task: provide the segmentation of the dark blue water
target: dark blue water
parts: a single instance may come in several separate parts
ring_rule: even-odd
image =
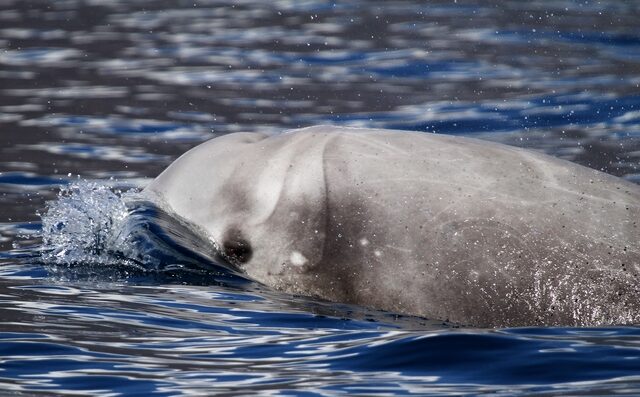
[[[472,136],[538,150],[640,183],[640,4],[629,1],[347,1],[343,2],[305,1],[38,1],[0,0],[0,392],[17,395],[449,395],[569,395],[640,394],[640,327],[604,323],[590,328],[479,329],[282,294],[248,280],[204,249],[198,238],[134,196],[140,189],[183,152],[208,138],[235,131],[274,131],[322,123],[391,128]]]

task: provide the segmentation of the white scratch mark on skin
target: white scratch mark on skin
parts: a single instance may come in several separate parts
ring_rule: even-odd
[[[384,246],[398,251],[400,251],[406,253],[412,253],[413,251],[413,250],[396,246],[387,244]]]
[[[301,266],[305,265],[308,261],[308,259],[301,253],[297,251],[293,251],[290,256],[290,260],[291,264],[297,266]]]

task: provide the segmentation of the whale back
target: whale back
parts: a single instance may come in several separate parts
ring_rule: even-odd
[[[328,236],[349,236],[334,241],[340,254],[329,255],[330,258],[347,258],[340,264],[334,264],[333,275],[344,269],[344,279],[359,260],[361,268],[355,271],[361,275],[339,300],[374,302],[373,306],[481,325],[564,324],[591,324],[637,322],[640,309],[637,278],[640,271],[640,188],[636,185],[597,171],[535,152],[473,139],[416,133],[365,132],[337,137],[329,151],[336,160],[326,171],[329,188],[330,207],[345,215],[331,223],[336,227]],[[331,188],[331,181],[340,181],[344,185]],[[379,294],[382,284],[388,293]]]

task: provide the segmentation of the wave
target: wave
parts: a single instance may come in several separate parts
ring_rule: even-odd
[[[141,193],[134,189],[125,192],[113,189],[106,185],[88,181],[81,181],[69,185],[61,190],[56,200],[47,202],[47,210],[42,215],[42,241],[41,260],[52,275],[66,279],[83,278],[136,281],[140,279],[157,278],[199,284],[211,284],[222,283],[226,285],[241,284],[248,281],[237,268],[225,260],[218,249],[216,244],[192,232],[186,222],[164,211],[145,199]]]

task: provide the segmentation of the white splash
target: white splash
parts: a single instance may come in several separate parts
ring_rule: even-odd
[[[72,184],[62,190],[57,200],[49,202],[47,211],[42,216],[42,233],[43,245],[42,258],[45,263],[56,265],[68,265],[81,262],[98,263],[114,263],[114,251],[123,252],[135,249],[128,246],[124,225],[129,212],[125,204],[124,196],[133,194],[127,193],[114,192],[108,186],[85,181]]]

